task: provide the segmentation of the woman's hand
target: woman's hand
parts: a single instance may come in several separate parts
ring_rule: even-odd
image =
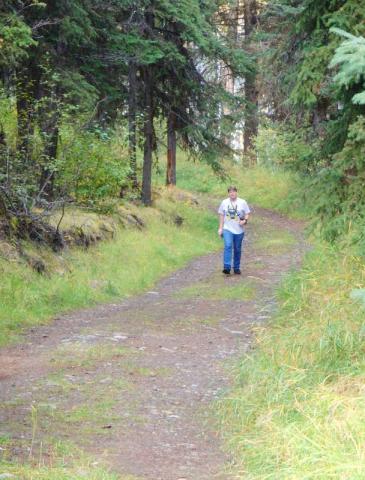
[[[220,228],[218,230],[218,235],[221,236],[222,236],[223,232],[223,230],[224,229]]]

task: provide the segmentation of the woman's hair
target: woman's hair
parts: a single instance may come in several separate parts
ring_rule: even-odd
[[[237,187],[232,185],[228,187],[228,194],[230,191],[234,191],[237,192]]]

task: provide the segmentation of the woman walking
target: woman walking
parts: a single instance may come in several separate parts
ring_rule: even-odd
[[[233,269],[235,274],[241,274],[240,268],[242,244],[244,237],[244,225],[247,224],[250,212],[247,202],[237,196],[237,188],[231,185],[228,189],[228,198],[222,201],[218,211],[219,217],[219,225],[218,234],[223,237],[224,241],[223,269],[223,273],[227,275],[231,274],[232,256],[233,252]]]

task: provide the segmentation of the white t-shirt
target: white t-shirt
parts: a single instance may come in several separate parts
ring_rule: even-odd
[[[223,229],[227,230],[235,234],[239,234],[244,231],[243,227],[239,223],[240,219],[244,218],[245,215],[250,213],[249,207],[246,201],[242,199],[238,198],[234,201],[228,198],[223,200],[218,210],[218,214],[224,215],[224,222]]]

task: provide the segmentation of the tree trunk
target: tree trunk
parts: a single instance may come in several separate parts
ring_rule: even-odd
[[[145,71],[145,93],[144,132],[144,151],[143,172],[142,195],[142,200],[145,206],[151,205],[152,201],[151,183],[152,177],[152,164],[153,142],[153,114],[152,91],[152,77],[151,66],[146,66]]]
[[[30,66],[18,69],[16,80],[16,96],[17,118],[17,142],[16,149],[23,166],[29,166],[31,162],[33,137],[34,133],[34,125],[36,93],[39,81],[38,76],[32,68]]]
[[[136,146],[136,124],[137,102],[137,70],[135,62],[131,61],[129,64],[128,79],[129,86],[128,95],[128,131],[129,149],[130,171],[129,178],[131,185],[132,189],[135,190],[138,188],[137,171]]]
[[[327,118],[327,114],[329,103],[327,98],[322,98],[317,101],[317,104],[313,110],[312,117],[312,125],[314,130],[319,137],[323,137],[325,134],[325,123]]]
[[[240,8],[240,0],[230,1],[226,14],[227,16],[226,20],[227,24],[227,36],[230,40],[230,42],[235,48],[239,48],[238,43],[238,39]],[[236,80],[230,66],[226,65],[221,67],[223,87],[226,91],[233,95],[235,94]],[[223,136],[224,143],[228,146],[234,148],[234,132],[230,132]],[[223,115],[230,115],[232,112],[232,106],[226,103],[223,103]]]
[[[57,153],[59,134],[59,104],[57,96],[57,88],[43,91],[42,90],[44,106],[39,110],[39,122],[43,144],[43,153],[42,158],[40,182],[39,184],[40,196],[50,201],[54,199],[54,180],[55,174],[54,163],[57,157]]]
[[[257,134],[258,130],[258,94],[256,84],[256,75],[248,75],[245,79],[245,98],[247,103],[246,107],[245,116],[244,141],[244,152],[246,153],[253,149],[253,141]]]
[[[245,77],[245,98],[247,103],[245,113],[244,144],[244,152],[247,153],[253,149],[253,138],[257,135],[258,127],[258,92],[256,82],[256,75],[254,71]],[[256,0],[246,0],[244,7],[244,22],[246,43],[249,47],[250,37],[257,23],[257,4]]]
[[[144,72],[144,86],[145,90],[144,101],[144,153],[143,168],[142,191],[142,200],[145,206],[152,205],[152,157],[154,144],[153,127],[153,118],[154,114],[153,109],[153,69],[152,65],[146,65]],[[154,23],[154,15],[152,10],[147,10],[145,14],[145,21],[148,26],[149,30],[153,31]]]
[[[166,186],[172,186],[176,185],[176,131],[175,124],[176,120],[174,111],[170,111],[167,122],[167,159],[166,182]]]
[[[50,128],[45,140],[44,151],[44,158],[46,162],[42,167],[40,182],[40,191],[42,192],[41,196],[51,202],[54,198],[54,183],[55,177],[54,170],[52,167],[52,163],[56,159],[57,153],[59,133],[58,124],[58,117]]]

